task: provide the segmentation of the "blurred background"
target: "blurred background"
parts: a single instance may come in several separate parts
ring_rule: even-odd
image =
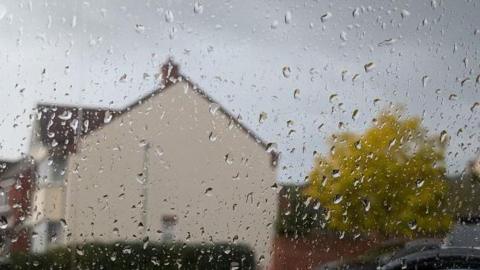
[[[158,269],[313,269],[325,267],[397,267],[396,261],[431,263],[429,250],[439,257],[460,253],[477,259],[474,247],[478,247],[478,213],[480,78],[479,54],[480,22],[478,1],[325,1],[319,0],[297,1],[7,1],[0,1],[1,64],[0,149],[0,232],[4,267],[108,268]],[[464,268],[446,262],[436,260],[436,266]]]

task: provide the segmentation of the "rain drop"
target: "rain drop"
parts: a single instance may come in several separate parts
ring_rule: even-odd
[[[364,68],[365,72],[370,72],[375,66],[376,65],[372,62],[370,62],[366,64],[365,63]]]
[[[203,12],[203,5],[199,2],[201,1],[196,0],[194,3],[194,13],[197,14],[202,14]]]
[[[216,135],[213,133],[213,131],[209,133],[209,139],[211,142],[215,142],[217,139]]]
[[[420,188],[424,185],[425,181],[426,180],[421,179],[417,179],[416,182],[417,189],[418,188]]]
[[[277,152],[277,144],[275,143],[268,143],[267,146],[266,152],[270,153],[275,152]]]
[[[266,112],[261,112],[258,119],[258,122],[261,124],[265,122],[267,120],[268,116]]]
[[[300,95],[300,89],[296,89],[295,88],[294,93],[293,95],[294,99],[298,99]]]
[[[229,165],[231,165],[233,163],[233,159],[229,153],[227,153],[224,158],[225,162]]]
[[[440,141],[441,143],[445,143],[447,139],[448,136],[447,131],[443,130],[442,130],[440,134]]]
[[[166,10],[168,11],[165,11],[164,17],[166,22],[169,23],[173,22],[174,20],[174,15],[172,11],[170,10]]]
[[[387,39],[379,43],[378,44],[379,47],[388,46],[393,45],[396,41],[396,39],[390,38],[391,39]]]
[[[57,117],[62,120],[67,120],[71,119],[72,116],[72,112],[70,111],[65,111]]]
[[[404,19],[409,16],[410,16],[410,12],[407,10],[403,9],[401,12],[401,17]]]
[[[336,195],[335,195],[333,203],[336,204],[338,204],[342,202],[343,198],[343,196],[338,194]]]
[[[144,33],[145,29],[144,25],[140,24],[136,24],[135,29],[137,33]]]
[[[0,20],[2,20],[5,16],[7,12],[7,10],[5,6],[0,4]]]
[[[364,207],[364,209],[367,213],[370,209],[371,207],[371,204],[369,200],[365,199],[364,200],[363,198],[362,203]]]
[[[113,115],[110,111],[106,111],[105,114],[104,119],[104,123],[110,123],[113,117]]]
[[[417,224],[416,221],[410,221],[412,222],[408,222],[408,226],[410,229],[411,230],[415,230],[417,228]]]
[[[474,112],[475,109],[480,106],[480,103],[478,102],[474,102],[474,104],[470,107],[470,111],[473,112]]]
[[[340,170],[336,169],[334,169],[333,168],[332,173],[333,178],[339,178],[341,175]]]
[[[270,24],[271,29],[276,29],[277,28],[279,24],[278,20],[274,20],[271,24],[271,26]]]
[[[321,22],[325,22],[332,17],[332,13],[328,12],[324,14],[321,16]]]
[[[359,110],[357,109],[355,109],[352,113],[352,120],[356,120],[358,115]]]
[[[291,70],[289,66],[284,66],[282,69],[282,73],[285,78],[288,78],[290,76]]]
[[[429,80],[429,76],[426,75],[422,77],[422,84],[424,88],[426,87]]]
[[[285,24],[290,24],[292,19],[292,15],[291,11],[287,11],[285,15],[285,16],[284,20]]]

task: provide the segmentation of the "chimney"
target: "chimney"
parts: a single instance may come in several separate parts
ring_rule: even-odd
[[[173,62],[172,59],[168,59],[166,63],[161,67],[161,73],[160,84],[161,88],[167,87],[175,83],[180,76],[179,71],[178,65]]]

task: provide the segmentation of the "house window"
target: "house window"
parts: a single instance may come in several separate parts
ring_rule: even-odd
[[[63,183],[64,179],[66,166],[67,162],[67,159],[63,157],[50,157],[52,158],[45,159],[40,162],[37,169],[38,175],[38,183],[48,184]]]
[[[47,240],[49,244],[55,243],[58,241],[62,234],[62,226],[61,222],[57,221],[49,221],[47,224]]]
[[[162,218],[162,233],[163,231],[162,237],[162,241],[166,242],[173,241],[175,238],[175,226],[177,223],[177,219],[176,215],[164,215]]]
[[[2,188],[1,190],[0,188],[0,207],[3,206],[7,206],[8,204],[8,192]]]

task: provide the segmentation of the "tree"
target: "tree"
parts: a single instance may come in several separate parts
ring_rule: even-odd
[[[332,229],[347,233],[356,234],[380,233],[385,236],[413,237],[423,235],[438,235],[448,231],[452,223],[452,214],[448,211],[447,202],[448,185],[446,181],[444,160],[445,144],[445,132],[438,137],[429,137],[418,118],[402,118],[399,112],[385,112],[380,113],[373,126],[360,135],[350,132],[335,133],[330,142],[331,150],[327,156],[317,156],[314,167],[309,176],[309,183],[305,190],[306,194],[319,201],[326,212],[327,225]]]

